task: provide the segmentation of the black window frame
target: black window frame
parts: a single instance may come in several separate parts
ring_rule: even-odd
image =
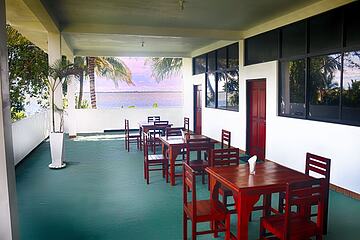
[[[344,54],[349,52],[360,51],[360,42],[351,46],[347,46],[346,37],[346,12],[350,4],[343,7],[336,9],[336,11],[340,11],[342,18],[338,21],[341,21],[341,43],[339,48],[333,49],[323,50],[315,52],[310,52],[309,43],[309,23],[311,18],[306,19],[306,48],[307,50],[305,54],[297,55],[298,56],[283,57],[280,55],[278,67],[278,97],[277,101],[278,107],[277,115],[281,117],[285,117],[299,119],[303,119],[307,120],[331,123],[354,126],[360,126],[360,118],[358,121],[354,120],[344,120],[342,112],[343,106],[343,98],[342,94],[344,90],[343,89],[344,61]],[[309,96],[310,88],[310,58],[326,55],[331,55],[333,54],[340,54],[341,59],[340,76],[339,89],[340,93],[339,100],[339,109],[338,118],[335,120],[318,117],[309,116],[309,106],[310,100]],[[283,62],[291,61],[301,59],[305,59],[305,72],[306,70],[305,79],[305,116],[299,116],[281,113],[282,85],[282,71],[281,66]],[[281,53],[279,50],[279,54]]]
[[[206,108],[210,108],[230,111],[239,112],[239,97],[237,100],[237,106],[233,107],[228,107],[227,103],[227,99],[228,93],[226,89],[226,107],[219,107],[219,96],[218,91],[219,73],[234,71],[236,71],[238,76],[239,74],[239,52],[237,55],[237,63],[236,67],[230,66],[228,65],[230,64],[229,57],[229,49],[235,45],[235,49],[239,49],[239,43],[237,42],[232,44],[231,44],[218,49],[212,51],[205,54],[206,58],[206,71],[198,74],[205,74],[205,106]],[[208,88],[208,80],[209,74],[215,74],[215,102],[214,106],[208,104],[207,96]],[[224,68],[219,69],[218,64],[218,54],[217,56],[218,51],[224,51],[225,49],[226,57],[226,67]],[[208,59],[208,55],[214,53],[215,53],[215,70],[211,71],[208,66],[209,62]],[[199,57],[203,56],[204,54],[198,56],[193,58],[193,75],[196,75],[194,69],[196,68],[195,63],[196,65],[196,58]],[[237,87],[239,93],[239,84]],[[238,77],[238,81],[240,81],[239,78],[240,77]]]

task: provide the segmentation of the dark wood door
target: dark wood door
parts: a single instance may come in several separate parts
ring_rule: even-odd
[[[248,99],[248,132],[247,130],[248,138],[248,151],[250,155],[257,155],[259,159],[264,160],[265,158],[265,153],[266,131],[266,82],[265,78],[260,80],[256,80],[248,81],[247,89]]]
[[[195,133],[197,134],[201,134],[202,130],[202,90],[202,86],[200,85],[194,85],[194,113],[195,119],[194,123]]]

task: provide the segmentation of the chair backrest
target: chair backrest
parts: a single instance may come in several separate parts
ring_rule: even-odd
[[[183,126],[184,131],[185,131],[189,132],[189,118],[188,117],[184,117],[184,128]]]
[[[290,222],[291,217],[294,217],[295,212],[291,212],[291,207],[296,205],[299,209],[295,215],[310,219],[311,213],[311,206],[317,206],[317,216],[316,220],[317,222],[317,226],[322,233],[322,224],[324,205],[324,179],[312,179],[312,180],[287,183],[285,201],[285,223],[284,230],[285,228],[285,233],[284,239],[290,239],[290,234],[289,229],[291,229]]]
[[[155,155],[156,151],[156,141],[153,135],[149,132],[143,132],[143,136],[144,152],[144,159],[147,160],[149,155],[151,154],[151,150]]]
[[[129,120],[127,119],[125,119],[125,135],[128,135],[130,130],[129,127]]]
[[[231,146],[231,132],[226,130],[222,129],[221,140],[221,148],[226,148],[224,147],[230,148]]]
[[[213,148],[213,144],[210,142],[210,138],[188,138],[187,137],[185,146],[186,150],[186,161],[189,165],[191,152],[206,152],[206,153],[209,157],[211,149]]]
[[[166,128],[169,124],[169,121],[162,120],[160,121],[161,120],[158,120],[154,121],[154,126],[166,126]]]
[[[212,149],[210,154],[209,159],[210,166],[224,166],[239,165],[240,160],[239,155],[239,149],[237,148],[227,148],[225,149]]]
[[[330,181],[330,169],[331,159],[316,155],[311,153],[307,153],[306,155],[306,159],[305,174],[310,175],[312,171],[313,172],[320,175],[320,176],[325,178],[325,181],[328,185]]]
[[[173,128],[168,127],[167,129],[166,127],[166,138],[168,138],[170,136],[182,136],[182,134],[183,128],[179,127]]]
[[[197,212],[196,205],[196,178],[194,170],[186,163],[184,161],[183,166],[183,201],[184,207],[189,205],[187,204],[191,201],[193,211],[191,212],[195,213]],[[188,199],[188,193],[191,192],[191,200]],[[194,217],[196,217],[196,214],[194,214]]]
[[[151,122],[160,121],[160,116],[148,116],[148,122]]]

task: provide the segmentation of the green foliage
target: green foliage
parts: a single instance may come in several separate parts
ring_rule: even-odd
[[[38,99],[40,104],[43,105],[43,100],[48,98],[46,81],[48,74],[48,58],[46,53],[22,36],[22,35],[9,25],[6,26],[8,38],[7,44],[8,50],[9,73],[10,93],[11,110],[12,112],[11,116],[17,119],[21,116],[24,116],[25,105],[27,104],[27,96]]]
[[[132,105],[133,106],[128,106],[128,108],[136,108],[136,106]]]
[[[23,119],[27,117],[25,112],[23,111],[17,111],[11,108],[11,117],[13,121],[15,121]]]
[[[79,106],[79,104],[75,107],[78,109],[89,109],[90,107],[90,106],[89,102],[85,99],[83,99],[80,104]],[[75,98],[75,102],[78,103],[79,103],[79,98],[77,95]]]
[[[158,82],[170,77],[175,74],[177,74],[180,72],[182,65],[182,58],[150,58],[144,63],[146,64],[150,64],[152,68],[152,77]]]
[[[153,108],[158,108],[158,103],[155,102],[153,105]]]

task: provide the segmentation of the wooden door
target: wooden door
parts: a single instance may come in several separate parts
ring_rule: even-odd
[[[194,115],[195,119],[194,124],[195,133],[197,134],[201,134],[202,130],[202,86],[200,85],[194,85]]]
[[[248,148],[248,152],[250,156],[257,155],[259,159],[264,160],[265,158],[266,127],[266,82],[265,78],[260,80],[254,80],[248,81],[247,87],[248,103],[248,112],[247,110],[248,118],[248,129],[247,134],[248,138],[247,142]]]

